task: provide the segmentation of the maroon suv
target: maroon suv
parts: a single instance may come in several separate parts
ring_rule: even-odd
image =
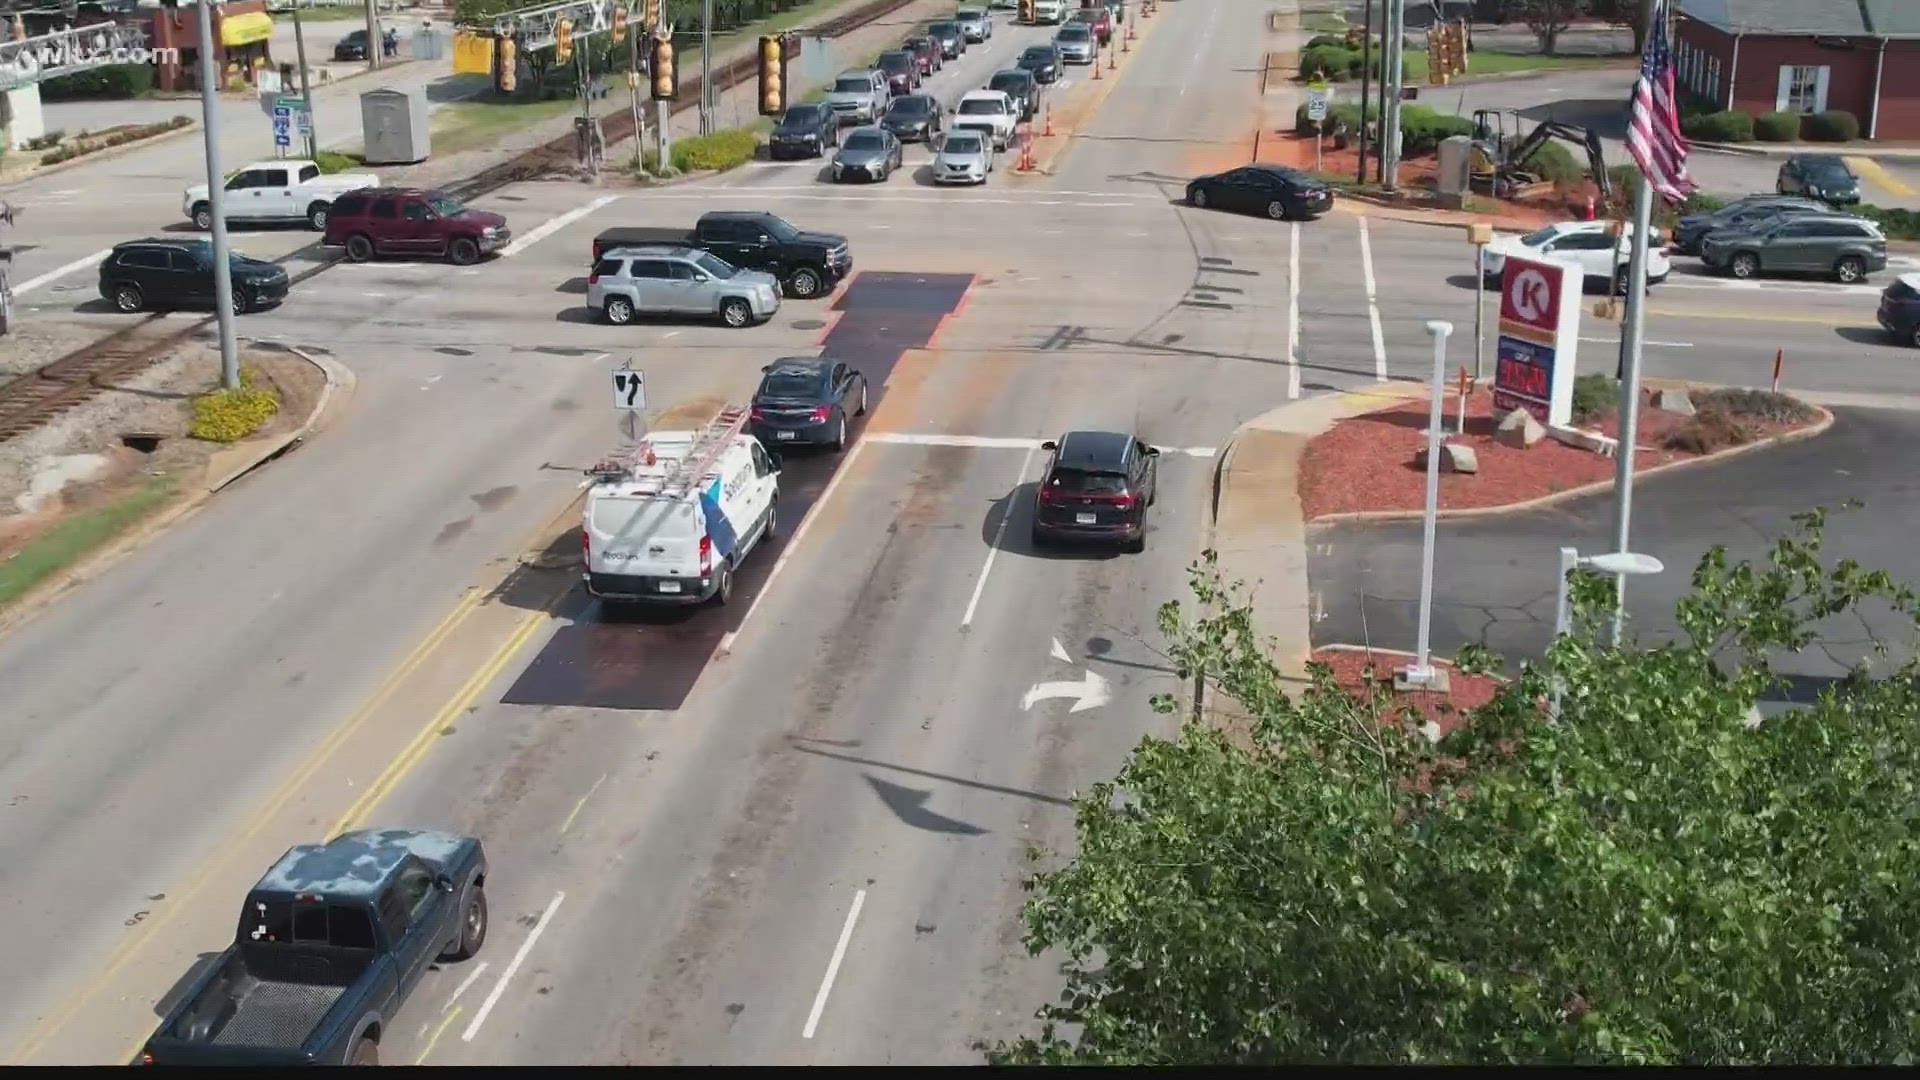
[[[504,216],[467,207],[443,191],[408,188],[370,188],[347,193],[333,202],[322,244],[344,248],[349,261],[364,262],[378,255],[427,255],[443,257],[458,265],[468,265],[507,246],[512,237]]]

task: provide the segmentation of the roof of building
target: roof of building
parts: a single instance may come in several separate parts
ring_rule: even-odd
[[[1920,36],[1920,6],[1909,0],[1680,0],[1681,13],[1729,33],[1887,37]]]

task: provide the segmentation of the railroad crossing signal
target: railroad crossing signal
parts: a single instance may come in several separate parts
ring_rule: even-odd
[[[513,93],[517,85],[517,50],[515,40],[511,34],[499,37],[496,52],[496,86],[502,93]]]
[[[678,87],[677,60],[673,46],[669,39],[655,38],[652,45],[651,62],[653,100],[670,102],[676,100]]]
[[[783,42],[779,35],[764,35],[759,40],[759,62],[758,69],[760,114],[768,116],[784,114],[786,106],[786,89],[784,81]]]
[[[628,15],[628,8],[622,4],[616,6],[613,11],[610,30],[611,40],[617,43],[624,41],[627,33]]]
[[[561,18],[555,26],[555,60],[559,63],[565,63],[571,59],[573,48],[573,25],[571,19]]]

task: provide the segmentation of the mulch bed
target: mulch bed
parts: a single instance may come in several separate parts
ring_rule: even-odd
[[[1310,442],[1302,460],[1299,489],[1305,518],[1310,521],[1327,515],[1366,511],[1412,511],[1424,508],[1426,469],[1415,462],[1425,446],[1430,402],[1424,398],[1343,420]],[[1469,394],[1465,436],[1454,436],[1459,398],[1450,392],[1445,403],[1445,441],[1473,448],[1479,468],[1476,474],[1439,474],[1440,509],[1475,509],[1510,505],[1614,478],[1616,460],[1546,438],[1526,450],[1507,447],[1492,439],[1497,423],[1489,389]],[[1652,408],[1650,393],[1640,412],[1635,473],[1700,455],[1667,448],[1664,440],[1688,419]],[[1795,429],[1798,424],[1750,422],[1761,439]],[[1618,438],[1617,417],[1577,426]]]
[[[1392,684],[1395,671],[1406,666],[1413,659],[1404,653],[1320,648],[1312,653],[1311,660],[1330,666],[1339,685],[1365,702],[1377,704],[1383,716],[1397,716],[1401,706],[1411,705],[1424,719],[1434,721],[1445,734],[1460,726],[1466,714],[1485,705],[1493,699],[1502,685],[1501,679],[1491,676],[1462,674],[1445,660],[1433,659],[1435,666],[1448,669],[1450,682],[1447,694],[1424,691],[1396,693]],[[1370,665],[1373,671],[1370,679],[1366,670]]]

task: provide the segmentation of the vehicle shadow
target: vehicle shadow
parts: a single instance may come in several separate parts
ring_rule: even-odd
[[[576,276],[567,279],[556,286],[554,292],[582,295],[586,295],[588,288],[587,278],[583,276]]]
[[[981,522],[981,540],[987,546],[1014,555],[1054,561],[1108,561],[1122,554],[1117,545],[1063,541],[1054,541],[1037,546],[1032,538],[1033,508],[1038,486],[1037,481],[1025,481],[990,505]],[[1149,523],[1148,533],[1154,532]]]
[[[292,232],[314,232],[305,220],[290,220],[283,222],[265,222],[228,219],[227,229],[230,234],[258,234]],[[200,229],[188,220],[180,220],[162,227],[162,232],[173,234],[189,233],[201,235],[211,240],[211,232]]]
[[[1851,343],[1885,345],[1896,344],[1896,339],[1888,331],[1877,326],[1835,326],[1833,329],[1836,335]]]
[[[627,327],[720,325],[717,320],[710,318],[703,319],[697,315],[692,316],[652,313],[637,313]],[[555,313],[555,321],[570,324],[603,326],[613,329],[623,328],[606,321],[596,310],[584,305],[562,307]]]

